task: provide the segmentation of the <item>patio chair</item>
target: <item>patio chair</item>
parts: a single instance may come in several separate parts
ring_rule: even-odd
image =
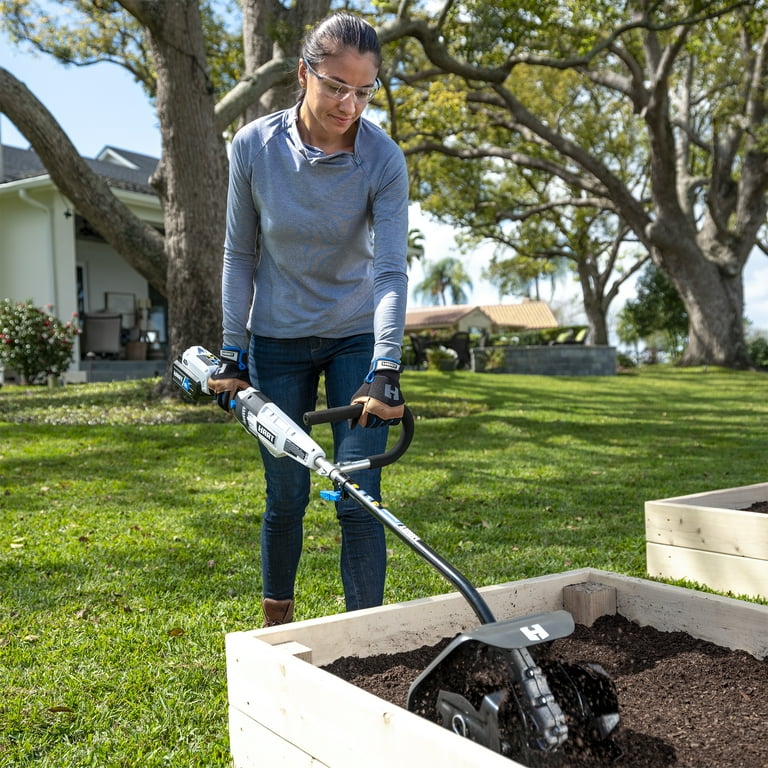
[[[426,352],[428,343],[416,334],[409,334],[410,339],[415,357],[414,364],[418,369],[426,366],[428,361]]]
[[[574,330],[571,328],[558,334],[555,339],[549,342],[550,345],[554,345],[567,344],[573,343],[574,334]]]
[[[461,369],[467,368],[471,366],[470,344],[468,332],[455,332],[445,344],[445,346],[455,351],[458,356],[458,367]]]
[[[90,355],[105,357],[118,357],[122,354],[121,333],[122,315],[118,313],[97,312],[84,314],[81,347],[83,357]]]
[[[581,328],[576,334],[573,340],[573,344],[585,344],[587,337],[589,333],[589,328]]]

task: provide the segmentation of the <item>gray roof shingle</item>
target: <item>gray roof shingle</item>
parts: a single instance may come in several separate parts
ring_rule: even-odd
[[[149,177],[155,169],[158,162],[157,158],[112,147],[107,145],[99,154],[99,158],[114,158],[112,159],[99,159],[83,158],[90,168],[107,182],[111,187],[152,195],[156,194],[149,182]],[[2,176],[0,184],[46,175],[47,171],[37,154],[31,149],[23,149],[3,145],[2,150]]]

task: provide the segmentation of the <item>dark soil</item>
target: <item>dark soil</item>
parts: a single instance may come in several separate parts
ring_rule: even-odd
[[[537,663],[548,658],[577,663],[597,662],[609,673],[617,688],[621,723],[614,739],[622,754],[614,759],[566,756],[557,768],[610,765],[625,768],[659,768],[666,765],[691,768],[768,768],[768,660],[758,660],[743,652],[724,649],[681,632],[665,633],[650,627],[640,627],[619,616],[605,616],[589,628],[578,625],[572,636],[530,649]],[[324,669],[387,701],[405,708],[410,684],[446,644],[446,640],[437,645],[408,652],[364,658],[341,658]]]
[[[768,513],[768,501],[759,501],[754,503],[750,506],[745,508],[741,511],[750,511],[762,513]]]

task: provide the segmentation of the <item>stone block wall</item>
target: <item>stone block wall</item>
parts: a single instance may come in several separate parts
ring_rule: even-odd
[[[616,348],[607,346],[593,346],[561,344],[548,346],[496,346],[488,348],[476,348],[472,350],[472,369],[476,372],[561,376],[602,376],[615,375],[617,371]]]

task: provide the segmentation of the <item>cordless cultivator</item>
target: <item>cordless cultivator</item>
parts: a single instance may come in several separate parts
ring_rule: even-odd
[[[353,462],[334,464],[309,434],[309,426],[359,417],[362,408],[359,404],[307,413],[301,428],[261,392],[251,387],[239,393],[233,411],[235,419],[275,456],[293,459],[331,482],[335,489],[320,493],[328,501],[344,495],[354,499],[389,530],[433,566],[467,599],[481,625],[457,636],[413,683],[408,694],[408,709],[490,749],[529,766],[556,766],[564,755],[587,751],[611,759],[620,753],[612,737],[619,723],[618,702],[614,683],[600,665],[565,663],[547,660],[537,664],[530,649],[569,635],[575,630],[572,615],[563,610],[498,621],[477,589],[457,570],[393,514],[356,485],[349,473],[392,463],[404,454],[413,438],[414,424],[411,412],[406,408],[397,444],[382,454]],[[201,347],[191,347],[173,363],[173,381],[193,399],[209,396],[208,380],[219,364],[218,358]]]

